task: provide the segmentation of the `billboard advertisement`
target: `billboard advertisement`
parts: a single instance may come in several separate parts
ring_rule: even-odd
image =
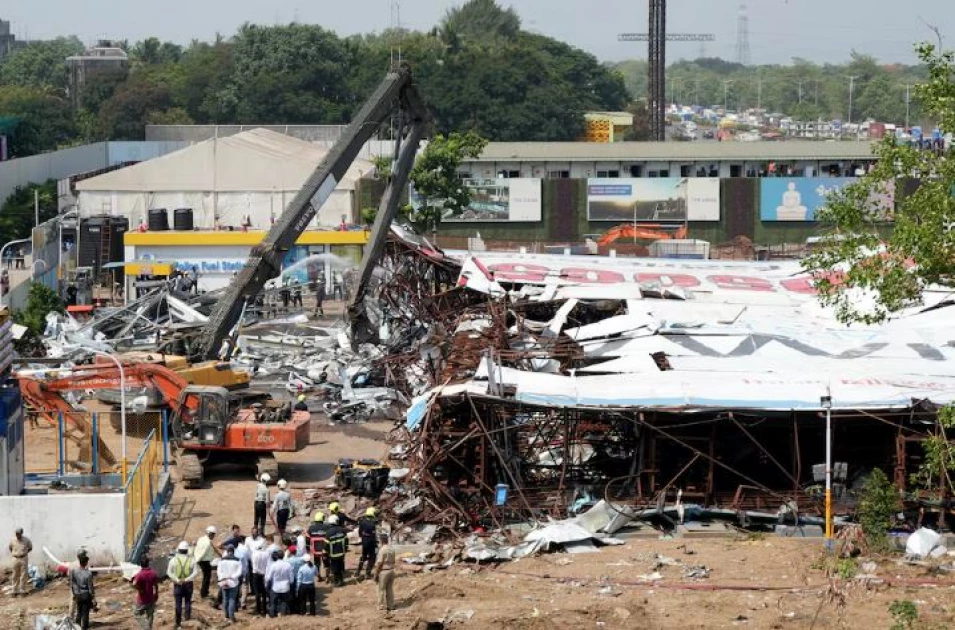
[[[855,181],[856,178],[847,177],[833,178],[800,178],[767,178],[760,180],[760,217],[762,221],[814,221],[818,210],[825,205],[827,196],[832,193]]]
[[[659,222],[718,221],[720,216],[719,178],[643,178],[639,179],[619,178],[590,178],[587,185],[588,221],[627,222]]]
[[[468,206],[459,210],[446,210],[442,215],[442,222],[538,222],[542,220],[541,182],[540,178],[480,178],[463,180],[463,184],[470,190],[471,200]],[[410,203],[414,209],[421,207],[422,200],[412,186],[410,190]]]

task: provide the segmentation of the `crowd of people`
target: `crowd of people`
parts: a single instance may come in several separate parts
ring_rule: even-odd
[[[362,545],[354,581],[374,580],[377,584],[379,608],[387,614],[394,608],[395,553],[380,525],[376,509],[370,506],[357,520],[345,513],[337,501],[312,513],[308,529],[298,526],[288,528],[293,503],[285,480],[278,480],[275,496],[270,496],[270,475],[262,474],[255,490],[253,509],[253,526],[247,536],[238,524],[232,525],[228,537],[220,543],[216,527],[211,525],[191,544],[186,539],[179,543],[167,566],[166,577],[170,581],[174,604],[176,629],[192,617],[194,599],[207,600],[222,613],[227,623],[235,622],[240,610],[248,610],[251,615],[273,618],[289,615],[318,615],[321,608],[321,593],[317,584],[324,582],[334,589],[346,586],[346,558],[349,552],[348,532],[355,529]],[[97,610],[95,572],[90,568],[88,552],[81,549],[67,576],[72,595],[70,616],[82,630],[89,628],[91,614]],[[152,628],[160,590],[160,575],[152,568],[149,557],[142,557],[138,572],[129,580],[136,593],[133,613],[140,627],[147,630]],[[34,547],[21,528],[17,530],[8,547],[13,559],[13,597],[25,595],[29,586],[27,571],[28,556]],[[270,524],[273,530],[267,537],[266,526]]]

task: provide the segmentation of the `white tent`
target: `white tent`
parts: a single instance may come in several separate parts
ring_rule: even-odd
[[[131,227],[145,222],[149,208],[169,209],[171,225],[173,208],[193,208],[195,227],[207,229],[241,225],[246,217],[250,217],[253,229],[267,229],[285,208],[307,178],[328,153],[328,149],[293,137],[263,129],[254,129],[230,137],[207,140],[170,154],[82,181],[77,184],[80,217],[106,214],[129,217]],[[353,199],[358,179],[375,169],[369,161],[356,160],[313,221],[314,227],[337,227],[344,217],[349,221],[356,220]]]

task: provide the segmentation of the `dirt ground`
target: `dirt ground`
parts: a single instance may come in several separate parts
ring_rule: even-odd
[[[604,548],[593,554],[549,554],[493,566],[456,565],[446,570],[424,573],[410,565],[401,565],[396,583],[397,610],[385,618],[375,608],[375,585],[350,581],[346,587],[332,591],[322,585],[322,616],[315,618],[258,619],[241,610],[236,628],[337,628],[343,630],[372,628],[423,629],[442,619],[446,628],[543,629],[586,628],[889,628],[893,622],[888,607],[896,600],[914,601],[923,627],[955,627],[955,581],[926,566],[908,566],[895,557],[877,559],[876,580],[826,579],[821,540],[757,537],[660,539],[653,535],[628,539],[624,545]],[[194,490],[177,489],[151,552],[155,558],[172,549],[181,539],[192,541],[211,523],[224,533],[233,522],[247,530],[251,523],[254,480],[247,471],[221,469],[212,473],[210,487]],[[310,446],[300,453],[280,456],[280,469],[299,500],[305,490],[329,485],[333,463],[340,457],[381,457],[387,448],[382,439],[391,424],[331,427],[315,423]],[[65,614],[69,589],[61,579],[23,600],[0,596],[0,628],[32,628],[35,614]],[[114,577],[102,578],[98,588],[100,608],[93,627],[114,629],[137,628],[131,614],[133,595],[131,588]],[[223,615],[206,602],[198,602],[194,612],[194,628],[224,627]],[[171,587],[163,585],[155,628],[172,628],[173,621]],[[657,566],[657,554],[673,559],[677,564],[708,567],[707,578],[686,578],[682,566]],[[662,579],[647,581],[640,577],[658,570]],[[358,554],[351,553],[348,568],[357,566]]]

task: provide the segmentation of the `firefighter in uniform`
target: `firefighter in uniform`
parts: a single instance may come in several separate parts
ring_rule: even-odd
[[[328,576],[328,559],[326,551],[326,532],[327,526],[325,522],[325,516],[323,512],[317,511],[313,517],[313,521],[309,527],[307,532],[309,540],[309,551],[313,559],[317,573],[318,581],[322,581],[321,572],[321,568],[324,564]]]
[[[329,569],[330,581],[333,586],[344,586],[345,570],[345,559],[348,548],[348,544],[346,532],[338,523],[338,517],[333,515],[328,518],[329,527],[326,530],[326,545],[329,563]]]
[[[377,553],[377,541],[378,543],[377,530],[378,522],[376,518],[376,511],[374,507],[368,507],[365,513],[358,521],[358,531],[361,542],[362,553],[358,566],[356,577],[362,580],[362,567],[367,563],[365,578],[371,578],[373,567],[376,561]]]

